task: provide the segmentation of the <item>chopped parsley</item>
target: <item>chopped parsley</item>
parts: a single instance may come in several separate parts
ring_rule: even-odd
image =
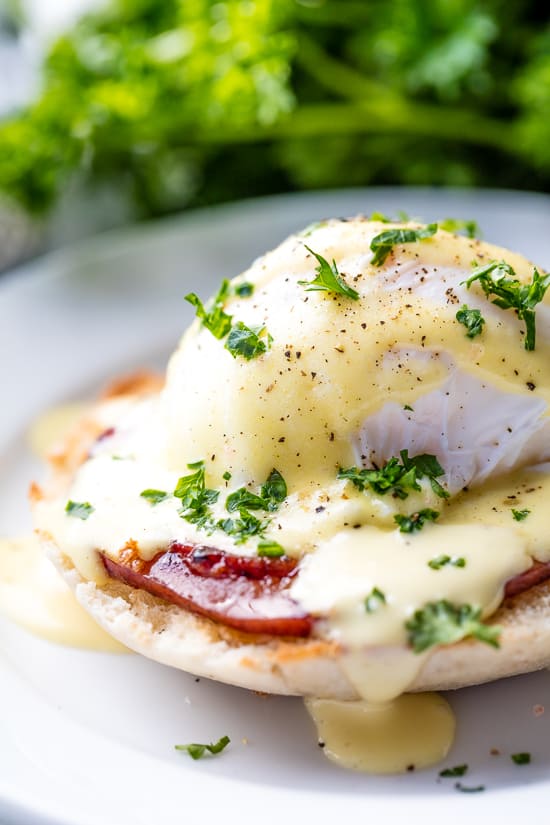
[[[453,767],[445,769],[439,772],[439,777],[446,778],[462,777],[467,773],[468,769],[468,764],[462,764]]]
[[[223,306],[229,295],[230,289],[230,285],[228,280],[225,278],[218,292],[207,310],[201,301],[195,293],[189,293],[184,299],[196,308],[196,317],[202,321],[202,325],[212,333],[216,339],[221,339],[227,335],[231,328],[232,317],[223,311]]]
[[[385,594],[376,587],[374,587],[369,595],[365,599],[364,603],[366,612],[371,613],[375,612],[380,607],[386,603],[386,599]]]
[[[421,530],[427,521],[431,521],[433,522],[438,519],[440,514],[439,512],[429,508],[425,508],[412,514],[409,516],[398,514],[394,516],[394,520],[399,526],[401,533],[410,533]]]
[[[209,506],[217,501],[220,491],[206,488],[205,477],[204,460],[186,465],[195,472],[180,478],[173,493],[174,497],[181,499],[181,506],[178,512],[181,517],[190,523],[195,524],[200,528],[213,529],[214,525]]]
[[[273,468],[266,481],[261,488],[261,495],[266,505],[265,509],[269,511],[274,511],[278,509],[279,504],[283,502],[287,496],[287,486],[285,481],[281,474],[277,469]]]
[[[258,556],[262,557],[277,558],[285,555],[285,550],[280,544],[275,541],[262,541],[258,543],[258,548],[257,552]]]
[[[243,298],[244,297],[249,297],[253,294],[254,290],[254,284],[247,282],[242,282],[234,286],[234,291],[236,296]]]
[[[305,248],[318,260],[318,265],[316,268],[317,276],[311,281],[298,281],[299,285],[305,286],[307,291],[324,291],[345,296],[354,300],[359,300],[359,293],[351,287],[347,285],[340,275],[337,268],[336,262],[333,260],[331,266],[324,257],[314,251],[305,244]]]
[[[519,319],[524,321],[526,330],[525,343],[525,349],[531,351],[535,349],[536,329],[535,306],[542,301],[550,284],[550,273],[543,276],[534,268],[531,283],[524,284],[519,281],[513,268],[504,261],[492,261],[487,265],[477,268],[469,279],[464,282],[469,290],[472,283],[478,281],[486,296],[496,296],[491,302],[502,309],[511,309],[515,310]]]
[[[436,234],[438,227],[438,223],[432,223],[421,229],[402,228],[398,229],[389,229],[384,231],[373,238],[370,245],[370,249],[374,253],[371,259],[370,264],[377,266],[381,266],[392,251],[395,245],[416,242],[429,238]]]
[[[150,488],[143,490],[139,495],[154,506],[170,497],[169,494],[165,491]]]
[[[383,494],[390,493],[395,497],[402,499],[407,498],[410,490],[421,491],[418,481],[424,477],[429,479],[432,489],[439,497],[447,498],[450,494],[435,480],[445,473],[435,456],[426,454],[410,457],[407,449],[400,452],[401,462],[394,456],[380,469],[376,467],[359,469],[355,467],[345,469],[341,468],[338,472],[337,478],[350,480],[360,491],[364,491],[368,486],[376,493]]]
[[[451,233],[457,233],[464,232],[468,238],[475,238],[481,236],[477,222],[473,220],[458,219],[452,218],[446,218],[438,222],[439,228]]]
[[[414,412],[414,411],[413,407],[407,404],[406,403],[403,407],[403,410],[407,411],[411,411]]]
[[[528,752],[518,752],[520,753],[511,754],[511,758],[513,762],[517,765],[521,765],[530,764],[531,760],[531,754]]]
[[[450,565],[461,568],[466,567],[466,559],[463,557],[453,557],[443,554],[430,560],[427,563],[430,568],[434,570],[439,570],[443,567]]]
[[[226,500],[226,508],[229,513],[244,509],[249,509],[254,510],[265,509],[265,503],[262,497],[253,493],[242,487],[229,495]]]
[[[435,645],[450,644],[469,637],[475,638],[494,647],[499,647],[500,627],[485,624],[480,620],[481,609],[467,604],[455,605],[446,600],[441,600],[436,602],[428,603],[421,609],[416,611],[411,619],[407,621],[405,626],[409,633],[408,640],[415,653],[420,653]]]
[[[237,544],[245,542],[249,537],[262,534],[270,523],[268,519],[259,519],[252,515],[248,510],[263,510],[269,512],[275,512],[287,495],[287,485],[282,475],[277,469],[273,468],[265,482],[261,486],[259,495],[248,490],[244,487],[240,488],[229,495],[226,500],[226,508],[229,513],[238,512],[239,518],[229,518],[218,521],[217,526],[227,534],[232,536]],[[266,545],[271,544],[275,545],[275,542],[265,542]],[[283,552],[276,555],[285,554]]]
[[[65,511],[69,516],[81,519],[82,520],[87,520],[91,514],[96,510],[89,502],[77,502],[70,500],[66,503]]]
[[[514,519],[519,522],[524,520],[527,518],[531,511],[527,509],[520,510],[512,509],[512,515]]]
[[[198,760],[204,756],[206,752],[216,755],[222,752],[230,742],[230,738],[227,736],[223,736],[215,743],[205,744],[195,743],[176,745],[174,746],[176,750],[187,752],[190,757],[194,760]]]
[[[474,793],[481,792],[485,791],[485,785],[473,786],[466,786],[459,782],[456,782],[454,786],[456,790],[466,793]]]
[[[225,471],[223,474],[222,478],[226,481],[228,481],[231,479],[232,475],[229,471]]]
[[[232,326],[224,348],[227,349],[234,358],[240,356],[247,360],[251,360],[263,354],[269,349],[272,342],[272,337],[267,331],[265,325],[250,327],[239,321]]]
[[[282,475],[277,469],[273,468],[264,484],[261,486],[259,495],[252,493],[244,487],[240,488],[228,496],[226,500],[226,508],[228,512],[232,512],[243,509],[250,509],[255,510],[262,509],[271,512],[276,511],[287,495],[287,485]]]
[[[457,321],[466,327],[466,337],[472,339],[481,334],[485,321],[479,309],[471,309],[465,304],[457,312],[455,317]]]
[[[237,545],[245,542],[251,537],[257,535],[261,536],[265,531],[269,525],[269,520],[257,518],[246,510],[243,509],[239,511],[239,517],[228,518],[220,520],[215,525],[228,535],[232,537]]]

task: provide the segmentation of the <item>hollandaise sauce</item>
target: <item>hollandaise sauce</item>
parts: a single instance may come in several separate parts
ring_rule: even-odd
[[[455,730],[455,717],[447,701],[440,695],[432,693],[402,695],[388,703],[375,703],[363,701],[351,702],[317,699],[307,699],[305,704],[316,726],[320,743],[326,756],[332,761],[344,768],[376,774],[399,773],[429,767],[445,758],[453,742]]]
[[[78,602],[68,586],[45,556],[37,538],[32,534],[24,537],[0,540],[0,613],[35,635],[60,644],[94,650],[121,652],[126,649],[101,629]]]

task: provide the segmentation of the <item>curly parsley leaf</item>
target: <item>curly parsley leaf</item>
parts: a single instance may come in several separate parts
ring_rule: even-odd
[[[181,506],[178,512],[181,518],[203,529],[214,529],[214,524],[209,506],[216,502],[219,496],[219,491],[206,488],[205,479],[205,469],[203,460],[192,464],[187,464],[188,468],[196,472],[180,478],[173,493],[174,497],[181,499]]]
[[[253,294],[254,290],[254,284],[247,282],[242,282],[234,286],[234,291],[235,295],[242,298],[245,297],[249,297]]]
[[[485,321],[479,309],[471,309],[465,304],[457,312],[455,317],[457,321],[466,327],[466,337],[472,339],[481,334]]]
[[[467,773],[468,769],[468,764],[462,764],[453,767],[445,769],[439,772],[439,776],[443,778],[447,778],[462,777]]]
[[[270,523],[268,519],[259,519],[246,510],[239,510],[239,518],[228,518],[217,521],[216,526],[234,539],[235,544],[243,544],[251,537],[258,535],[262,536]]]
[[[215,338],[221,339],[227,335],[231,329],[232,317],[224,311],[223,306],[229,295],[230,289],[230,285],[228,280],[224,279],[219,291],[213,300],[210,307],[207,310],[199,298],[195,293],[190,293],[185,296],[185,300],[196,308],[196,317],[202,321],[202,325],[211,332]]]
[[[473,238],[480,237],[480,233],[477,221],[471,220],[448,218],[438,221],[439,228],[451,233],[457,233],[464,232],[468,238]]]
[[[345,296],[355,300],[359,300],[359,293],[351,287],[347,285],[340,275],[337,268],[336,262],[333,260],[331,266],[324,257],[314,251],[305,244],[305,248],[318,260],[318,265],[316,268],[317,276],[311,281],[298,281],[299,285],[305,286],[307,291],[324,291]]]
[[[528,752],[518,752],[520,753],[511,754],[511,759],[515,764],[520,765],[530,764],[531,760],[531,754]]]
[[[158,504],[163,501],[169,498],[169,494],[165,491],[160,490],[156,489],[149,488],[144,490],[140,493],[140,497],[141,497],[147,501],[153,506]]]
[[[274,512],[285,499],[287,495],[287,485],[282,475],[277,469],[273,468],[265,482],[261,486],[259,495],[255,494],[243,487],[230,494],[226,500],[226,509],[230,512],[234,512],[242,509],[263,510]]]
[[[266,481],[261,488],[261,494],[262,498],[265,503],[265,509],[269,511],[274,511],[278,509],[280,503],[284,501],[287,496],[287,485],[282,475],[277,469],[273,468]]]
[[[506,261],[492,261],[487,265],[477,268],[472,275],[464,282],[467,288],[477,281],[487,297],[494,296],[492,303],[502,309],[511,309],[515,310],[519,319],[524,321],[526,330],[525,343],[525,349],[531,351],[535,349],[536,333],[536,319],[535,308],[543,299],[550,284],[550,273],[543,276],[534,268],[531,283],[524,284],[518,280],[514,269]]]
[[[372,613],[378,610],[382,605],[386,604],[386,598],[384,593],[378,588],[374,587],[368,596],[364,600],[365,609],[367,613]]]
[[[381,468],[340,468],[337,475],[337,479],[346,479],[350,481],[362,492],[369,486],[374,492],[381,494],[391,493],[395,497],[402,499],[407,498],[411,490],[422,491],[418,481],[424,477],[428,478],[434,492],[441,498],[447,498],[450,494],[435,480],[445,473],[435,456],[427,454],[409,457],[407,449],[400,452],[401,464],[398,458],[393,457]]]
[[[439,512],[429,508],[425,508],[408,516],[398,514],[394,516],[394,520],[399,525],[401,533],[410,533],[421,530],[427,521],[431,521],[433,522],[438,519],[440,514]]]
[[[213,755],[216,755],[222,752],[230,742],[230,738],[227,736],[223,736],[215,743],[205,744],[197,743],[183,744],[174,746],[176,750],[187,752],[190,757],[194,760],[197,760],[203,757],[207,752]]]
[[[284,548],[276,541],[259,541],[258,546],[257,554],[261,557],[276,558],[284,556],[285,552]]]
[[[374,253],[370,263],[375,266],[381,266],[392,251],[394,246],[401,244],[417,242],[431,237],[436,234],[438,227],[438,223],[432,223],[421,229],[412,229],[408,228],[394,229],[388,229],[377,235],[371,240],[370,249]]]
[[[272,337],[267,331],[265,326],[248,327],[244,323],[239,321],[232,327],[226,342],[225,347],[234,358],[241,356],[247,360],[251,360],[263,354],[269,349],[272,342]]]
[[[421,454],[413,457],[409,457],[408,450],[401,450],[400,455],[404,467],[409,471],[414,468],[418,478],[421,479],[425,476],[429,479],[433,492],[438,496],[442,498],[448,498],[449,494],[439,483],[436,479],[444,474],[444,470],[434,455],[428,454]]]
[[[449,565],[460,568],[464,568],[466,565],[466,559],[463,557],[451,557],[443,553],[442,555],[435,557],[427,562],[428,566],[434,570],[439,570],[444,567]]]
[[[524,520],[527,518],[531,511],[527,509],[520,510],[512,509],[512,515],[514,519],[519,522]]]
[[[378,494],[390,493],[397,498],[404,499],[408,497],[410,490],[420,491],[422,487],[418,484],[416,470],[408,470],[401,464],[397,458],[393,457],[381,468],[361,468],[353,467],[345,469],[340,467],[337,475],[337,479],[346,479],[352,482],[356,488],[363,492],[368,486]]]
[[[415,653],[420,653],[435,645],[451,644],[466,638],[471,637],[494,647],[499,647],[500,627],[487,625],[480,620],[481,609],[467,604],[457,606],[446,600],[441,600],[436,602],[428,603],[421,609],[416,611],[411,619],[407,621],[405,626],[408,632],[408,640]]]
[[[65,512],[69,516],[78,518],[82,520],[87,520],[96,509],[88,502],[77,502],[70,500],[66,503]]]

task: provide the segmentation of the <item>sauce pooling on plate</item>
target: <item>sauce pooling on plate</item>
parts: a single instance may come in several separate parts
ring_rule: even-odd
[[[0,613],[35,635],[57,643],[82,648],[103,651],[121,652],[126,649],[99,626],[80,605],[67,585],[44,554],[37,537],[31,534],[20,538],[0,539]]]
[[[409,770],[426,768],[444,759],[453,743],[455,728],[455,717],[447,701],[436,693],[405,694],[387,703],[351,702],[317,699],[306,699],[306,706],[316,725],[320,742],[327,758],[344,768],[376,774],[399,773]]]

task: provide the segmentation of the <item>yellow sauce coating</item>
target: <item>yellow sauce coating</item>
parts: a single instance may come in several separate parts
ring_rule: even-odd
[[[392,774],[429,767],[445,758],[453,742],[455,731],[455,717],[447,701],[436,693],[405,694],[388,703],[374,704],[364,701],[350,702],[316,699],[306,699],[305,704],[316,725],[319,739],[324,745],[323,752],[331,761],[344,768],[376,774]]]

